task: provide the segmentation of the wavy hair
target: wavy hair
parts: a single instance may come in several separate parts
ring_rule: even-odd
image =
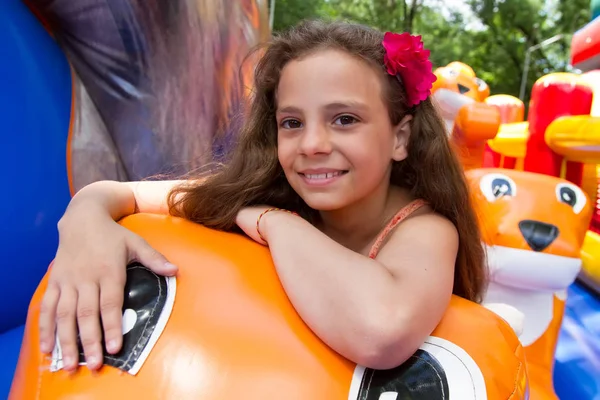
[[[406,104],[406,93],[400,81],[386,73],[383,66],[384,50],[382,45],[383,33],[365,26],[341,22],[305,21],[288,31],[272,39],[267,45],[255,71],[253,97],[237,143],[229,161],[213,170],[205,180],[191,182],[174,190],[169,197],[171,213],[213,228],[224,230],[236,230],[235,218],[241,208],[252,205],[265,204],[295,211],[311,222],[319,215],[305,203],[289,184],[279,163],[277,152],[276,93],[282,69],[287,63],[316,51],[327,49],[342,50],[363,60],[381,71],[381,78],[386,81],[384,97],[392,124],[398,124],[404,116],[410,113],[413,117],[407,159],[392,164],[391,184],[408,189],[414,197],[426,200],[434,211],[448,218],[457,228],[460,239],[455,271],[454,294],[473,301],[480,301],[487,279],[485,256],[475,213],[472,207],[463,170],[449,142],[443,123],[429,98],[411,109]]]

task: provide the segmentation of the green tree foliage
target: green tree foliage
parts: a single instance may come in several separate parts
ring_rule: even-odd
[[[536,0],[468,0],[468,4],[475,15],[483,25],[483,30],[472,33],[474,42],[470,50],[464,53],[463,60],[470,65],[488,82],[495,93],[505,93],[518,96],[527,49],[538,44],[551,37],[561,34],[563,38],[555,43],[532,52],[529,72],[526,89],[526,102],[534,82],[542,76],[552,72],[569,71],[570,44],[573,33],[588,22],[590,14],[589,9],[589,0],[556,0],[552,1]]]
[[[425,43],[432,53],[432,61],[436,67],[445,65],[452,61],[461,61],[473,67],[477,74],[489,84],[493,94],[503,93],[518,96],[526,52],[528,48],[558,34],[564,35],[560,41],[532,53],[526,92],[526,102],[534,82],[544,74],[569,70],[569,53],[572,34],[590,21],[590,0],[464,0],[465,7],[460,9],[447,5],[444,0],[277,0],[275,11],[275,30],[284,29],[304,18],[340,18],[373,26],[383,30],[399,32],[408,31],[422,35]]]
[[[318,18],[322,15],[321,11],[324,5],[322,0],[276,0],[275,5],[273,27],[274,32],[284,30],[304,19]]]
[[[423,7],[423,0],[330,0],[324,2],[323,12],[331,17],[336,17],[346,19],[376,27],[383,30],[394,31],[413,31],[415,21]]]

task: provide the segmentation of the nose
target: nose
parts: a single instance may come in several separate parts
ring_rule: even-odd
[[[554,225],[532,220],[524,220],[519,222],[519,228],[524,238],[533,251],[539,252],[547,248],[559,235],[559,229]]]
[[[332,150],[332,146],[329,133],[325,127],[319,126],[313,126],[304,130],[300,144],[300,152],[306,155],[329,154]]]

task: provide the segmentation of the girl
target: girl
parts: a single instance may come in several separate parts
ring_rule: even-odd
[[[52,351],[55,331],[62,346],[65,368],[72,371],[77,365],[77,326],[90,370],[102,365],[102,332],[108,353],[116,353],[121,348],[121,313],[126,263],[135,258],[159,274],[174,275],[177,269],[136,235],[114,222],[135,212],[167,212],[216,229],[240,229],[257,242],[268,245],[284,289],[302,319],[330,347],[357,364],[376,369],[394,368],[411,356],[440,321],[452,293],[478,302],[485,282],[484,253],[461,167],[451,150],[443,124],[428,97],[435,78],[419,37],[379,32],[371,28],[347,23],[304,22],[289,32],[272,40],[255,71],[255,90],[247,120],[229,164],[216,169],[205,179],[185,182],[93,183],[75,195],[59,224],[60,243],[41,310],[40,335],[43,352]]]

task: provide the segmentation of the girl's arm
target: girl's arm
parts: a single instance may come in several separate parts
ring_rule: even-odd
[[[116,221],[126,216],[139,212],[168,214],[167,197],[169,192],[176,186],[184,182],[172,180],[173,181],[147,181],[133,182],[99,181],[86,186],[76,193],[69,205],[66,215],[72,210],[83,208],[88,211],[95,210],[105,211]]]
[[[376,369],[387,369],[400,365],[416,351],[440,321],[449,303],[453,287],[454,269],[458,248],[458,234],[453,224],[441,216],[432,213],[411,217],[397,227],[375,261],[340,245],[300,218],[283,212],[272,212],[265,215],[260,229],[267,241],[281,281],[289,298],[302,318],[319,337],[337,352],[360,365]]]

